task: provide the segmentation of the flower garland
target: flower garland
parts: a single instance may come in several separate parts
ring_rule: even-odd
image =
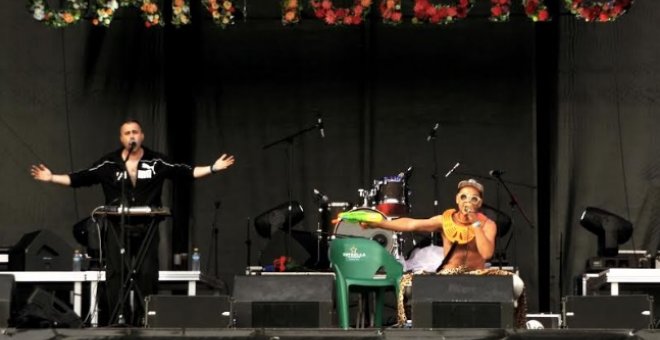
[[[379,8],[381,16],[383,19],[383,23],[387,24],[396,25],[400,24],[402,21],[401,0],[382,0]]]
[[[115,0],[96,0],[96,8],[92,20],[92,24],[96,26],[101,25],[108,27],[113,18],[115,11],[119,8],[119,3]]]
[[[490,11],[491,15],[490,14],[489,20],[493,22],[505,22],[509,20],[511,3],[511,0],[491,0],[491,7]]]
[[[298,23],[300,19],[300,13],[302,9],[302,6],[298,0],[282,0],[282,25],[288,25]]]
[[[145,27],[149,28],[153,26],[163,26],[164,22],[161,19],[162,15],[159,8],[157,4],[156,5],[157,0],[141,0],[142,4],[140,8],[142,12],[142,17],[145,21]]]
[[[323,20],[327,25],[358,25],[363,22],[370,9],[373,0],[355,0],[353,7],[347,8],[335,8],[331,0],[324,0],[320,1],[316,0],[311,0],[310,3],[314,11],[316,17]]]
[[[453,5],[432,5],[429,0],[415,0],[415,4],[413,9],[414,15],[412,22],[416,24],[428,21],[429,23],[436,24],[449,24],[466,17],[473,5],[474,0],[458,0],[457,4]]]
[[[133,6],[139,8],[144,21],[145,27],[149,28],[153,26],[163,26],[162,15],[157,3],[158,0],[120,0],[119,2],[116,0],[96,0],[95,10],[92,19],[92,25],[98,25],[109,26],[113,18],[116,11],[119,7],[128,7]]]
[[[215,24],[220,26],[224,28],[229,25],[234,24],[234,13],[236,9],[233,4],[230,0],[202,0],[202,4],[204,7],[211,15]]]
[[[80,20],[83,13],[87,7],[86,2],[82,0],[66,0],[63,10],[55,11],[51,10],[48,5],[44,0],[30,0],[28,8],[34,19],[50,26],[59,28],[68,26],[74,24]]]
[[[526,15],[535,22],[546,22],[551,20],[547,6],[544,4],[544,0],[523,0],[523,5]]]
[[[633,0],[609,0],[605,1],[587,0],[564,0],[567,9],[571,11],[577,18],[589,22],[597,21],[598,22],[605,22],[614,21],[626,12],[633,5]]]
[[[172,11],[173,9],[172,18],[172,23],[175,27],[179,27],[183,25],[187,25],[191,23],[190,17],[191,19],[190,11],[189,0],[172,0]]]

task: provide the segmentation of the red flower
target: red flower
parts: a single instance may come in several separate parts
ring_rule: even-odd
[[[448,7],[447,10],[447,15],[453,17],[457,16],[458,13],[456,7]]]
[[[325,10],[321,9],[316,9],[314,13],[317,18],[321,18],[325,17]]]
[[[402,18],[402,16],[401,12],[393,12],[391,16],[391,20],[396,22],[400,22]]]
[[[541,10],[538,14],[538,20],[541,21],[547,21],[549,18],[549,12],[546,10]]]
[[[336,18],[335,13],[331,10],[330,10],[326,12],[325,21],[328,24],[333,24],[336,22]]]
[[[328,10],[332,8],[332,2],[328,0],[323,0],[321,4],[322,8]]]
[[[498,17],[502,14],[502,10],[501,7],[497,6],[493,6],[495,7],[491,7],[491,14],[496,17]]]
[[[535,11],[536,13],[537,5],[538,4],[535,4],[530,1],[531,2],[528,2],[525,8],[526,13],[529,14],[533,14]]]
[[[415,13],[421,13],[425,12],[426,8],[426,5],[421,1],[417,1],[415,4],[413,9]]]

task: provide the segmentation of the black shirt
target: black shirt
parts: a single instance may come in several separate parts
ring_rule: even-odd
[[[104,192],[106,205],[119,205],[122,191],[122,181],[124,183],[129,206],[145,206],[158,207],[162,206],[161,197],[163,184],[165,179],[177,178],[191,180],[193,179],[193,168],[185,164],[175,164],[170,162],[165,155],[159,153],[143,147],[144,153],[137,166],[137,177],[135,187],[132,183],[125,170],[125,166],[121,155],[122,149],[117,150],[106,155],[97,161],[89,168],[71,173],[69,175],[72,187],[90,186],[96,184],[101,184]]]

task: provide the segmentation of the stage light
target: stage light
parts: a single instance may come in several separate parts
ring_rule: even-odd
[[[598,237],[598,256],[614,256],[618,255],[618,246],[629,240],[632,234],[632,223],[617,215],[599,208],[591,207],[587,207],[582,214],[580,218],[580,224]]]

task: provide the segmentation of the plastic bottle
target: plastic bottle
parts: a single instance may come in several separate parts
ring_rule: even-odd
[[[191,259],[191,270],[194,271],[199,271],[201,270],[200,265],[200,253],[198,248],[194,248],[193,251]]]
[[[83,256],[79,250],[77,248],[74,252],[73,257],[73,261],[72,270],[75,271],[81,271],[82,269]]]

